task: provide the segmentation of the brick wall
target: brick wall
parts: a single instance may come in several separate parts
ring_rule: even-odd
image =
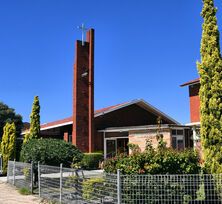
[[[130,131],[129,134],[129,143],[135,144],[139,145],[139,146],[143,152],[145,150],[146,142],[147,139],[150,139],[152,143],[154,148],[156,148],[158,144],[158,141],[156,139],[156,130],[152,131],[142,130],[138,131],[139,130],[135,131]],[[163,134],[163,140],[167,143],[167,147],[171,147],[171,133],[170,129],[167,129],[163,130],[159,133]]]
[[[191,123],[198,122],[200,122],[200,103],[199,92],[200,84],[193,84],[195,85],[190,85],[189,88],[190,105],[190,117]]]

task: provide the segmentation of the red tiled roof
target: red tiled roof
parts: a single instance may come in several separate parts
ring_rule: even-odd
[[[59,120],[47,123],[41,125],[41,128],[45,128],[53,126],[57,126],[61,124],[68,123],[72,122],[73,120],[72,116],[70,117]],[[125,102],[125,103],[118,104],[113,106],[111,106],[97,110],[94,112],[94,116],[95,115],[105,112],[110,111],[123,105],[127,104],[129,102]]]
[[[111,106],[97,110],[94,113],[94,117],[96,117],[100,115],[101,114],[105,114],[123,107],[130,105],[140,103],[142,103],[146,106],[144,107],[149,107],[149,111],[150,109],[156,113],[163,115],[165,117],[173,123],[177,124],[178,122],[174,120],[154,107],[143,100],[141,99],[139,100],[135,100],[128,102],[123,103],[112,106]],[[73,119],[72,116],[64,119],[51,122],[47,123],[41,125],[41,130],[58,127],[65,125],[70,125],[73,123]]]
[[[110,110],[117,108],[120,106],[124,105],[130,102],[126,102],[124,103],[119,104],[112,106],[111,106],[97,110],[93,113],[96,114],[98,114],[109,111]]]
[[[199,83],[200,79],[201,78],[197,78],[197,79],[192,80],[185,83],[179,86],[181,86],[182,87],[194,84],[195,83]]]
[[[53,126],[65,123],[72,122],[72,117],[68,117],[68,118],[63,119],[51,122],[42,124],[41,127],[41,128],[45,128],[51,126]]]

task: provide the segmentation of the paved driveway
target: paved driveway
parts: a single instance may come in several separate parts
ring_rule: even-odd
[[[4,182],[0,181],[0,204],[38,204],[40,203],[40,199],[38,197],[31,195],[22,195],[13,187]]]

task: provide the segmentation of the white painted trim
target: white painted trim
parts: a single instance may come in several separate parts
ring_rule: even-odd
[[[122,139],[129,138],[129,136],[122,136],[120,137],[110,137],[104,138],[108,140],[117,139]]]
[[[158,116],[159,115],[163,116],[166,119],[171,121],[177,125],[179,125],[181,124],[169,116],[153,106],[144,100],[142,99],[137,99],[126,103],[118,105],[116,107],[108,109],[109,110],[102,112],[93,114],[95,119],[97,117],[122,108],[135,104],[139,105],[140,107],[145,109]],[[58,125],[54,125],[43,128],[40,128],[41,131],[50,129],[73,124],[73,121],[69,121],[69,122],[57,124]],[[30,131],[25,131],[21,133],[23,135],[29,132]]]
[[[74,123],[71,121],[69,122],[61,123],[56,125],[48,126],[49,127],[40,128],[41,131],[50,129],[59,127],[72,124]],[[29,133],[29,129],[28,131],[26,130],[22,132],[21,135],[26,135],[24,134]]]
[[[105,140],[105,132],[106,134],[105,130],[103,133],[103,137],[104,147],[104,159],[106,159],[107,151]]]
[[[183,149],[185,149],[185,136],[183,135],[172,135],[172,138],[176,138],[176,145],[178,149],[178,140],[183,140]]]
[[[117,127],[109,128],[102,130],[98,130],[98,132],[126,132],[132,130],[141,130],[154,129],[154,130],[158,128],[157,126],[155,127],[143,127],[145,126],[141,127],[134,126],[132,127],[127,127],[129,128],[125,127],[122,128],[120,127],[121,128]],[[168,126],[169,127],[162,127],[162,129],[172,128]]]
[[[48,127],[42,128],[39,129],[41,130],[45,130],[54,128],[63,126],[73,124],[73,121],[69,121],[69,122],[57,124],[58,125],[53,125]]]
[[[158,116],[159,115],[163,116],[165,119],[169,120],[178,125],[180,124],[180,123],[169,116],[161,111],[144,100],[142,99],[135,99],[137,100],[132,100],[132,101],[118,106],[113,108],[111,108],[108,110],[101,113],[94,114],[94,117],[99,117],[97,116],[103,115],[107,113],[112,112],[119,109],[135,104],[141,105],[139,104],[141,103],[145,106],[141,108],[145,108],[150,111],[154,114]]]
[[[118,105],[117,106],[113,108],[109,108],[109,109],[99,113],[94,114],[94,117],[98,117],[98,116],[106,114],[110,112],[112,112],[119,109],[126,107],[133,104],[135,104],[140,100],[135,99],[137,100],[133,100],[129,102]]]
[[[113,127],[107,128],[103,130],[98,130],[98,132],[127,132],[133,130],[153,130],[158,129],[157,125],[152,125],[154,126],[150,125],[152,126],[139,126],[123,127]],[[190,127],[186,126],[182,126],[182,127],[174,125],[170,125],[166,124],[162,126],[161,129],[173,129],[171,130],[176,129],[184,130],[186,129],[190,129]]]
[[[199,82],[195,82],[188,85],[185,86],[192,86],[198,84],[200,84],[200,80]]]
[[[117,139],[126,139],[127,138],[128,139],[130,137],[126,136],[118,137],[114,137],[106,138],[105,135],[105,131],[103,137],[104,135],[104,159],[106,159],[107,153],[107,143],[106,145],[107,140],[115,140],[115,150],[117,154]]]
[[[200,122],[192,122],[194,123],[190,123],[184,124],[187,126],[191,126],[200,125]]]

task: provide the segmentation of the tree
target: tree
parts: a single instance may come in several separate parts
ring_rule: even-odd
[[[36,97],[35,95],[34,100],[32,107],[32,112],[30,116],[30,129],[29,133],[26,134],[24,139],[24,143],[26,143],[29,139],[36,138],[40,138],[40,108],[39,99],[37,95]]]
[[[222,61],[220,52],[219,37],[219,32],[217,24],[216,11],[213,0],[203,0],[203,7],[201,15],[202,15],[204,21],[202,26],[201,55],[201,61],[198,65],[198,69],[200,76],[200,93],[199,91],[201,106],[201,127],[200,131],[201,135],[201,139],[204,155],[205,164],[208,170],[212,173],[222,172],[222,147],[221,149],[222,141],[222,76],[221,74],[222,70]]]
[[[3,173],[6,173],[7,171],[8,160],[12,160],[15,159],[16,149],[15,140],[16,142],[16,128],[14,123],[10,124],[11,123],[6,123],[6,125],[4,127],[2,140],[1,145],[1,151],[3,159]]]
[[[6,123],[13,123],[14,121],[16,128],[16,135],[19,136],[21,132],[23,125],[22,120],[22,116],[18,114],[16,114],[14,109],[12,108],[11,108],[2,102],[0,102],[0,138],[2,137],[3,133],[3,129]]]

